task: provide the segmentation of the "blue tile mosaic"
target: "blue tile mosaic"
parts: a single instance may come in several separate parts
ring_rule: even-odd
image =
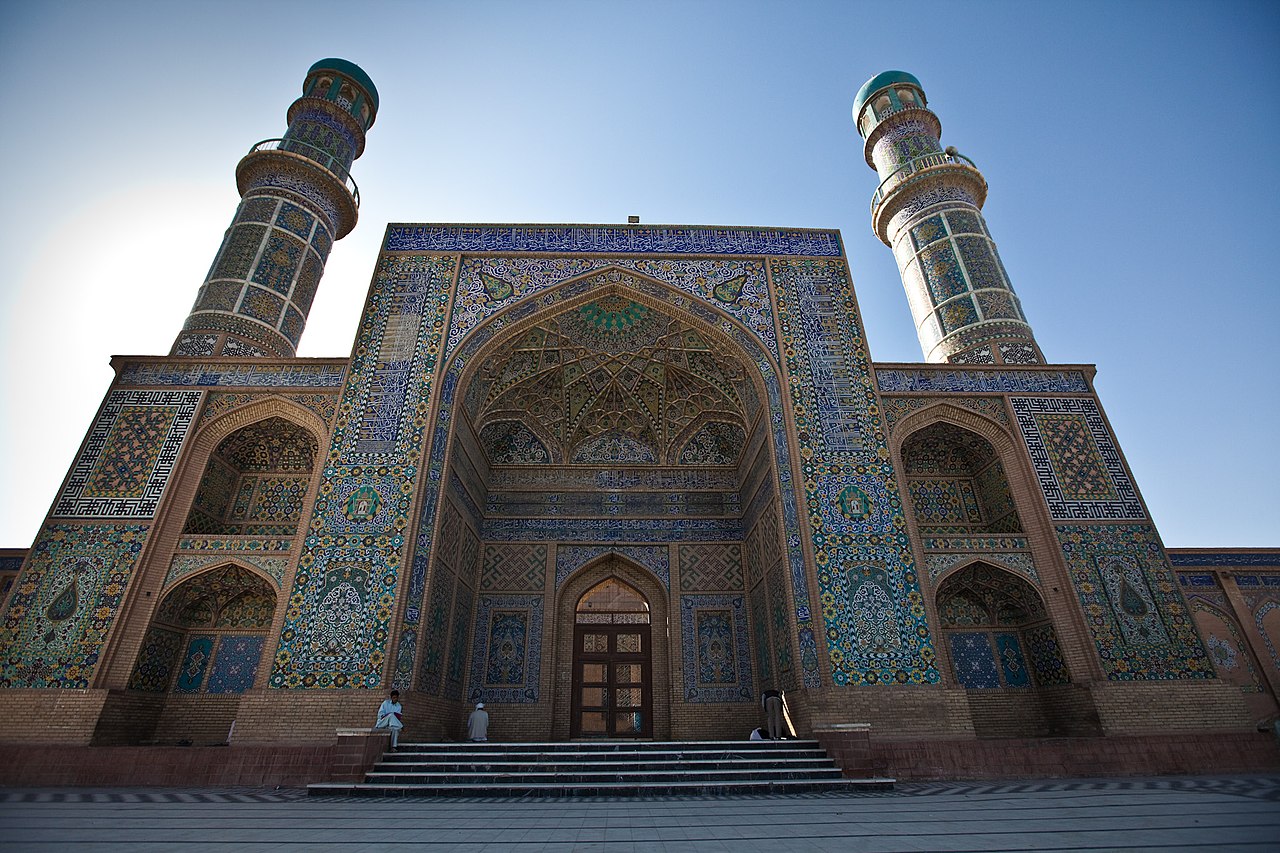
[[[1049,369],[1020,371],[992,370],[968,370],[917,368],[886,368],[876,370],[877,386],[881,392],[971,392],[994,393],[1092,393],[1084,372]]]
[[[839,256],[843,252],[838,232],[795,229],[737,228],[668,226],[583,226],[401,224],[389,226],[383,251],[456,252],[551,252],[559,254],[587,253],[660,254],[726,254],[788,256]]]

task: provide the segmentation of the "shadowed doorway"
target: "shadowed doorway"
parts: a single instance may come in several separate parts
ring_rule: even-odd
[[[571,737],[630,738],[652,737],[652,691],[650,609],[647,601],[641,593],[616,578],[608,578],[583,595],[575,608]]]

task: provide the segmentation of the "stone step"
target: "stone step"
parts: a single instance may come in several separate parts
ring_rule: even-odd
[[[315,795],[459,797],[492,796],[524,796],[547,797],[712,795],[760,793],[879,790],[892,788],[893,779],[847,779],[814,740],[780,741],[640,742],[499,743],[401,744],[397,753],[386,753],[361,782],[313,784],[308,792]]]
[[[595,784],[605,782],[663,783],[698,780],[719,782],[793,780],[813,779],[818,780],[841,779],[841,771],[835,767],[828,768],[747,770],[675,770],[642,772],[607,769],[587,772],[569,773],[549,772],[531,768],[513,773],[492,773],[481,771],[457,773],[417,772],[370,772],[366,777],[366,782],[403,785],[506,784],[539,784],[557,782],[568,784]]]
[[[870,779],[790,780],[727,783],[707,780],[692,780],[655,784],[639,784],[628,782],[579,785],[559,783],[512,785],[508,784],[464,784],[443,786],[391,785],[372,783],[318,783],[308,786],[308,794],[315,796],[411,797],[537,797],[544,798],[599,797],[723,796],[731,795],[830,792],[857,792],[892,790],[895,780],[882,778]]]
[[[822,751],[816,740],[772,740],[753,741],[745,740],[688,742],[674,741],[640,741],[634,740],[612,741],[534,742],[484,742],[422,743],[400,742],[399,752],[422,752],[437,753],[447,752],[554,753],[579,752],[601,753],[665,751],[683,753],[694,751],[756,751],[771,752],[801,749]]]
[[[832,767],[830,759],[818,757],[796,758],[784,758],[769,760],[747,759],[675,760],[663,761],[646,759],[633,761],[514,760],[510,757],[488,756],[476,761],[459,761],[451,757],[446,760],[441,757],[421,761],[411,760],[412,756],[389,755],[370,772],[377,773],[453,773],[484,772],[494,774],[502,773],[527,772],[532,768],[545,772],[564,773],[591,772],[621,772],[751,770],[786,769],[792,770],[823,769]]]

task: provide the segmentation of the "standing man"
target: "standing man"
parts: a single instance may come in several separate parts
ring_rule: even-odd
[[[393,690],[381,704],[379,709],[375,728],[385,728],[389,730],[391,738],[391,752],[397,751],[398,743],[398,736],[403,726],[402,715],[402,707],[399,701],[399,692]]]
[[[766,714],[768,734],[769,739],[782,739],[782,723],[783,695],[779,690],[770,689],[763,692],[762,697],[762,703]]]
[[[484,710],[484,702],[476,703],[475,709],[470,715],[467,722],[467,737],[470,742],[487,742],[487,730],[489,722],[488,712]]]

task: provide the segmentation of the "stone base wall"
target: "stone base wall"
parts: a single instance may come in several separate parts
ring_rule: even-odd
[[[1270,733],[1243,733],[1156,735],[1091,738],[1037,738],[960,741],[915,741],[878,739],[872,735],[868,758],[860,764],[849,764],[846,775],[885,775],[901,781],[1103,777],[1151,775],[1188,775],[1280,772],[1280,741]],[[857,754],[851,745],[835,743],[837,737],[819,733],[819,738],[835,757],[837,753],[828,740],[839,749]]]

